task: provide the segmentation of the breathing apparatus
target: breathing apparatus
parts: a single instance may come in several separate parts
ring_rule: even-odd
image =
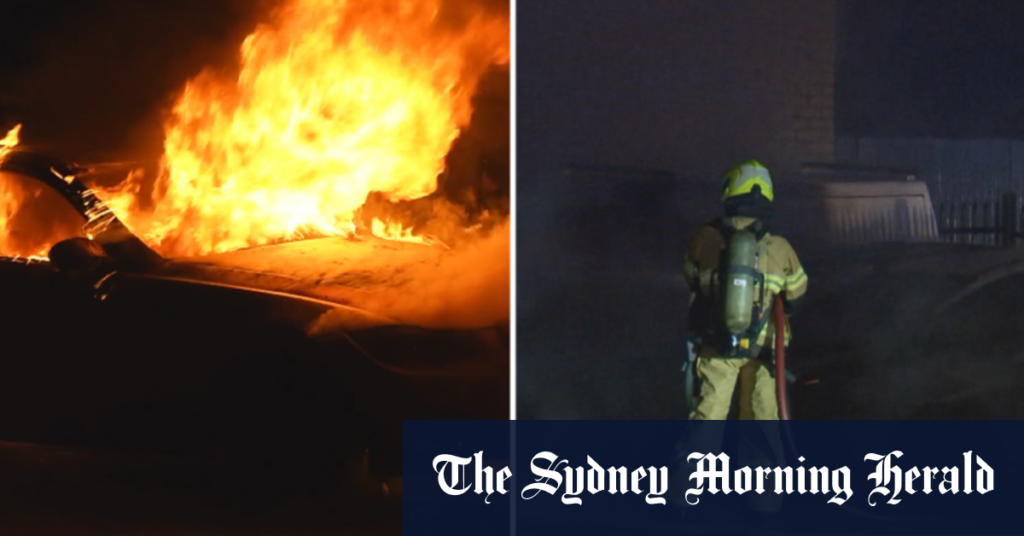
[[[765,301],[755,299],[760,295],[763,299],[764,287],[764,277],[758,269],[757,239],[752,231],[745,229],[736,229],[729,233],[726,247],[723,251],[724,262],[720,271],[719,281],[721,286],[722,318],[727,336],[727,343],[723,349],[729,356],[748,355],[756,344],[762,326],[760,321],[764,316],[757,304]]]
[[[770,175],[765,167],[754,159],[741,163],[727,172],[722,191],[722,195],[726,216],[718,226],[724,240],[718,275],[722,319],[725,330],[722,350],[729,356],[746,357],[758,354],[757,341],[770,316],[764,309],[768,308],[764,276],[759,269],[758,243],[765,233],[766,221],[771,217],[774,192]],[[734,216],[745,216],[755,219],[748,226],[738,228],[732,224]]]

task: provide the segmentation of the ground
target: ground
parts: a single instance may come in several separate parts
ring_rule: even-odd
[[[811,278],[807,302],[793,319],[794,337],[787,364],[804,379],[818,379],[817,384],[793,388],[794,418],[910,419],[917,418],[1024,418],[1024,398],[1017,394],[1024,385],[1024,342],[1017,327],[1024,325],[1024,249],[999,249],[937,243],[881,245],[837,250],[798,248]],[[521,262],[518,277],[518,411],[519,418],[570,419],[679,419],[684,413],[681,366],[685,350],[684,332],[689,293],[679,271],[658,267],[640,267],[638,252],[622,251],[623,262],[605,258],[600,263],[523,248],[520,259],[549,259],[549,267]]]
[[[250,495],[226,485],[210,481],[189,461],[105,452],[67,449],[19,443],[0,442],[0,468],[4,477],[0,485],[0,533],[27,536],[44,536],[71,534],[110,536],[132,534],[147,534],[156,536],[345,534],[356,535],[396,535],[401,533],[401,499],[384,497],[379,482],[364,478],[352,491],[330,496],[315,496],[291,500]]]

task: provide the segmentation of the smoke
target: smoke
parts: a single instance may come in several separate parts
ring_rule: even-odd
[[[1005,403],[1024,381],[1024,376],[1011,372],[1021,356],[1018,333],[1004,328],[1020,320],[1021,276],[997,279],[944,310],[939,307],[978,279],[1000,271],[1024,258],[1021,250],[978,249],[950,244],[902,244],[869,246],[832,251],[819,259],[807,258],[808,272],[818,275],[805,310],[793,319],[800,330],[794,339],[793,366],[821,379],[820,386],[797,390],[800,418],[860,419],[983,418],[1020,418],[1024,405]]]
[[[417,319],[422,325],[441,327],[480,327],[510,322],[510,296],[511,226],[508,219],[489,234],[463,245],[461,249],[454,251],[444,264],[436,267],[420,266],[420,271],[409,274],[414,279],[421,282],[410,289],[410,293],[404,296],[402,315]]]
[[[510,194],[510,72],[508,66],[497,65],[490,68],[482,77],[473,101],[473,114],[469,124],[454,143],[446,159],[446,169],[438,180],[438,190],[432,195],[412,201],[390,202],[382,195],[370,195],[359,216],[364,226],[374,218],[400,221],[413,229],[414,233],[434,237],[451,248],[436,262],[416,264],[402,273],[412,282],[380,297],[373,309],[402,322],[434,328],[476,328],[508,323],[510,319],[511,247]],[[318,332],[335,328],[347,322],[342,313],[327,313],[312,330]]]
[[[371,193],[357,216],[357,222],[368,228],[373,219],[399,221],[418,235],[428,235],[436,238],[451,247],[456,247],[467,240],[476,238],[479,233],[488,233],[506,223],[510,213],[510,72],[507,66],[492,66],[483,76],[473,99],[473,114],[468,126],[462,130],[446,157],[445,170],[438,178],[438,190],[423,198],[407,201],[390,201],[382,192]]]
[[[354,304],[404,324],[441,329],[467,329],[507,325],[510,320],[510,307],[511,225],[507,220],[491,232],[466,241],[460,248],[447,251],[435,258],[426,257],[419,262],[410,263],[395,271],[394,280],[373,288],[371,297],[361,295]],[[352,316],[343,310],[325,314],[309,331],[314,335],[335,330],[351,329]],[[321,287],[316,291],[327,297],[332,297],[332,289]],[[351,295],[347,290],[338,289],[343,302]]]

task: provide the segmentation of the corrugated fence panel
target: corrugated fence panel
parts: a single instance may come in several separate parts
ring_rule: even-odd
[[[995,245],[1008,239],[999,230],[1007,223],[1006,218],[1014,218],[1021,224],[1019,214],[1003,215],[1004,194],[1014,193],[1020,203],[1024,191],[1024,140],[998,139],[953,140],[943,139],[853,138],[841,137],[835,141],[837,163],[914,170],[916,179],[927,185],[935,213],[932,219],[937,220],[945,239],[960,243]],[[863,238],[876,235],[899,236],[899,230],[873,231],[865,236],[863,219],[868,215],[861,210],[855,215],[846,215],[841,218],[847,223],[833,225],[858,227],[858,232],[847,229],[842,233],[851,236],[859,232]]]
[[[962,141],[944,143],[940,168],[942,175],[942,198],[976,198],[989,199],[997,195],[999,191],[1011,186],[1010,171],[1012,158],[1009,140],[966,140]]]
[[[936,202],[972,199],[992,199],[1007,191],[1024,192],[1024,140],[994,139],[964,140],[876,138],[841,138],[836,142],[836,157],[839,162],[871,166],[911,168],[917,170],[917,178],[927,183]]]
[[[1024,140],[1012,140],[1011,145],[1010,182],[1016,185],[1016,191],[1020,191],[1020,187],[1024,182]]]

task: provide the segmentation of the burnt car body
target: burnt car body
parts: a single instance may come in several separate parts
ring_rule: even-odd
[[[0,161],[0,171],[27,176],[49,185],[82,214],[89,238],[75,237],[54,245],[47,260],[0,257],[0,439],[230,459],[266,478],[268,473],[315,478],[336,483],[369,453],[370,472],[382,478],[401,476],[401,424],[407,419],[508,419],[509,326],[436,329],[400,323],[367,309],[281,290],[273,285],[240,284],[230,279],[231,270],[187,260],[163,259],[130,232],[76,176],[82,170],[53,157],[29,151],[13,151]],[[376,247],[382,255],[426,246],[365,238],[360,247]],[[335,319],[332,329],[314,333],[309,328],[327,314]]]

